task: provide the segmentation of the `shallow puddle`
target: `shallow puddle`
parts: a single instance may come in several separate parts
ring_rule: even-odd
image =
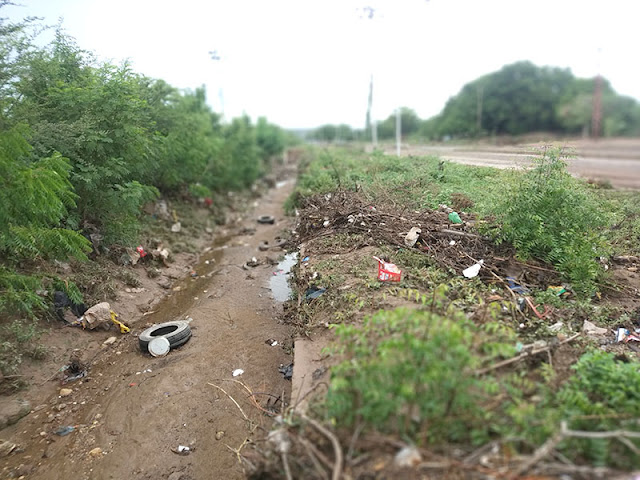
[[[171,292],[154,307],[154,313],[150,315],[149,322],[156,323],[185,319],[185,313],[198,301],[215,292],[206,288],[211,288],[210,278],[222,268],[221,261],[231,237],[223,236],[215,240],[211,247],[200,256],[199,263],[193,267],[194,276],[189,274],[173,283]]]
[[[270,288],[274,299],[277,301],[283,302],[290,299],[292,290],[289,284],[291,269],[297,262],[298,255],[296,251],[285,255],[284,259],[279,263],[273,273],[273,275],[270,279]]]

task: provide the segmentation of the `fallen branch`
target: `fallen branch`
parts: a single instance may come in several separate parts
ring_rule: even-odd
[[[223,389],[220,386],[207,382],[207,384],[216,388],[223,392],[229,399],[233,401],[234,405],[235,404],[242,414],[247,421],[251,421],[242,409],[236,400]]]
[[[340,480],[342,475],[343,455],[339,441],[335,435],[316,421],[303,414],[300,414],[301,418],[306,421],[322,434],[329,439],[333,447],[335,458],[332,473],[332,480]]]
[[[577,333],[572,336],[566,339],[553,346],[548,346],[536,349],[534,349],[529,352],[524,352],[517,356],[497,363],[489,367],[482,369],[478,370],[473,374],[478,375],[482,375],[489,372],[517,362],[527,357],[541,353],[550,351],[554,347],[563,345],[572,341],[579,337],[582,334]]]
[[[441,233],[450,235],[454,235],[461,236],[469,238],[481,238],[479,235],[475,234],[448,229],[442,229],[437,231],[431,232],[429,233]]]

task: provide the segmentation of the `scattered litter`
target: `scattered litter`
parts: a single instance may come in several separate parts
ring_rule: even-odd
[[[190,447],[186,446],[180,445],[176,448],[172,448],[171,451],[174,453],[185,456],[190,454],[193,451]]]
[[[305,263],[309,261],[311,259],[309,258],[311,257],[307,256],[303,258],[302,262]]]
[[[263,224],[273,224],[275,223],[275,219],[273,216],[267,215],[261,215],[257,220],[258,223]]]
[[[224,431],[217,431],[215,435],[216,440],[220,440],[224,437],[225,433]]]
[[[82,303],[77,304],[72,301],[65,292],[61,291],[55,291],[53,296],[55,312],[60,321],[65,321],[65,309],[69,307],[73,315],[77,318],[81,317],[85,312],[87,310],[86,306]]]
[[[522,286],[517,283],[515,278],[510,276],[505,278],[507,279],[509,289],[515,293],[526,295],[530,293],[528,289],[527,288]]]
[[[439,206],[439,210],[445,213],[452,213],[453,211],[453,209],[449,207],[445,204],[440,204]]]
[[[110,304],[106,302],[101,302],[89,308],[79,320],[80,324],[85,328],[92,330],[100,326],[108,325],[108,323],[111,319],[111,311]]]
[[[549,331],[554,332],[554,333],[560,331],[564,324],[560,321],[554,324],[549,327]],[[584,325],[583,328],[584,330]]]
[[[103,452],[101,448],[99,447],[97,447],[88,452],[89,455],[93,457],[97,457],[101,455],[102,455]]]
[[[61,436],[65,436],[75,431],[76,427],[74,426],[62,426],[58,428],[52,432],[56,435]]]
[[[284,375],[283,376],[285,380],[290,380],[292,379],[293,371],[293,363],[291,363],[287,365],[281,365],[279,368],[279,372]]]
[[[241,376],[244,372],[244,370],[240,369],[236,369],[232,372],[232,376],[234,377]]]
[[[394,459],[394,463],[396,467],[403,468],[414,467],[422,462],[422,457],[419,451],[416,447],[412,446],[408,446],[403,448],[395,455]]]
[[[462,224],[463,222],[458,213],[454,211],[450,213],[449,213],[448,217],[452,224]]]
[[[422,231],[421,229],[416,227],[412,227],[408,233],[406,235],[404,239],[404,244],[408,247],[413,247],[416,243]]]
[[[482,259],[478,261],[478,262],[462,271],[464,277],[469,278],[473,278],[477,276],[483,264],[483,260]]]
[[[561,285],[559,286],[548,286],[547,291],[554,293],[557,296],[561,296],[564,294],[568,293],[565,287]]]
[[[452,246],[456,245],[456,241],[455,240],[451,240],[449,243],[450,246]]]
[[[401,271],[395,264],[386,262],[379,258],[375,256],[373,258],[378,261],[378,280],[382,281],[386,281],[399,282],[401,279]]]
[[[171,232],[175,233],[179,233],[181,230],[181,223],[179,222],[175,222],[171,227]]]
[[[162,336],[152,339],[148,344],[148,350],[151,355],[155,357],[163,357],[167,355],[171,349],[171,345],[169,341],[166,337]]]
[[[0,457],[3,457],[8,456],[14,452],[19,451],[20,451],[19,446],[16,444],[7,440],[0,440]]]
[[[111,321],[119,327],[120,331],[121,334],[130,333],[130,328],[123,323],[118,320],[117,319],[118,315],[112,310],[110,310],[110,315]]]
[[[111,336],[113,337],[110,337],[103,342],[103,345],[110,345],[114,343],[117,339],[115,336]]]
[[[249,261],[245,263],[245,266],[250,267],[255,267],[259,265],[260,264],[257,259],[256,257],[252,257]]]
[[[265,341],[266,344],[273,347],[278,345],[278,341],[270,338]]]
[[[62,384],[70,383],[86,376],[87,374],[87,367],[80,359],[80,354],[78,351],[74,351],[70,357],[69,363],[62,368],[63,374]]]
[[[311,287],[305,291],[305,299],[308,300],[316,299],[322,295],[326,292],[326,288],[316,287]]]
[[[143,258],[147,256],[148,254],[144,249],[142,245],[139,245],[136,249],[137,253],[139,254],[140,258]]]
[[[330,222],[329,220],[325,220],[323,223],[323,227],[325,227],[325,228],[329,226]]]
[[[583,325],[583,332],[584,332],[589,335],[602,335],[607,334],[609,330],[605,328],[598,327],[594,324],[588,320],[584,320]]]
[[[640,342],[640,334],[636,333],[630,333],[628,329],[624,328],[619,328],[616,333],[616,340],[618,343],[622,342],[627,343],[630,341]]]
[[[59,396],[61,397],[65,397],[70,395],[73,393],[73,389],[63,388],[59,391]]]

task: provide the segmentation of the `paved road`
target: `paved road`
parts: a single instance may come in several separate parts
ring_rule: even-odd
[[[563,144],[577,153],[577,157],[569,160],[569,172],[587,179],[602,180],[608,180],[615,188],[634,189],[640,189],[640,139],[614,139],[595,142],[587,140],[568,141]],[[412,145],[404,147],[402,153],[406,155],[437,155],[445,159],[465,164],[488,166],[500,168],[521,167],[529,165],[534,157],[534,149],[543,145],[530,143],[521,145],[507,146],[476,145],[454,146],[428,145]],[[388,153],[395,153],[395,148],[388,148]]]

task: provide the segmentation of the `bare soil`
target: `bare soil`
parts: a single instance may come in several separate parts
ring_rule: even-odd
[[[157,279],[148,278],[140,265],[131,270],[138,275],[142,286],[133,289],[122,286],[118,301],[111,303],[120,319],[132,327],[132,333],[122,335],[116,331],[86,331],[54,324],[44,340],[50,352],[46,360],[24,370],[29,388],[0,402],[12,402],[18,397],[29,400],[33,410],[18,423],[3,430],[0,436],[18,445],[18,450],[1,461],[0,478],[59,479],[121,479],[125,478],[186,480],[207,478],[244,479],[245,475],[237,453],[248,441],[261,439],[272,422],[272,413],[282,409],[290,394],[291,382],[284,379],[278,368],[292,362],[290,329],[278,321],[283,305],[273,300],[267,285],[283,248],[257,249],[260,243],[267,240],[270,245],[289,232],[290,224],[281,206],[293,187],[293,179],[270,190],[244,218],[238,218],[213,235],[204,234],[200,241],[201,254],[177,254],[173,263]],[[160,359],[139,351],[137,335],[151,324],[187,318],[194,333],[189,342]],[[66,364],[75,348],[89,367],[87,378],[62,386],[57,370]],[[53,434],[61,426],[75,426],[75,430],[64,437]],[[276,224],[257,224],[257,216],[274,215]],[[180,445],[189,447],[192,452],[185,456],[174,452]],[[253,257],[257,257],[259,266],[242,268]],[[59,397],[61,387],[73,389],[69,396]],[[103,345],[105,339],[116,335],[116,343]],[[236,368],[245,371],[238,377],[231,376]],[[269,339],[278,341],[276,347],[264,342]]]
[[[478,143],[463,145],[440,144],[436,145],[403,145],[403,155],[438,155],[444,159],[465,164],[503,168],[521,167],[529,165],[535,156],[535,149],[552,143],[566,147],[568,151],[574,151],[577,156],[569,161],[569,171],[573,174],[589,180],[609,182],[615,188],[640,189],[640,138],[615,138],[598,140],[582,139],[542,140],[507,146]],[[386,149],[389,154],[396,150],[390,147]]]

